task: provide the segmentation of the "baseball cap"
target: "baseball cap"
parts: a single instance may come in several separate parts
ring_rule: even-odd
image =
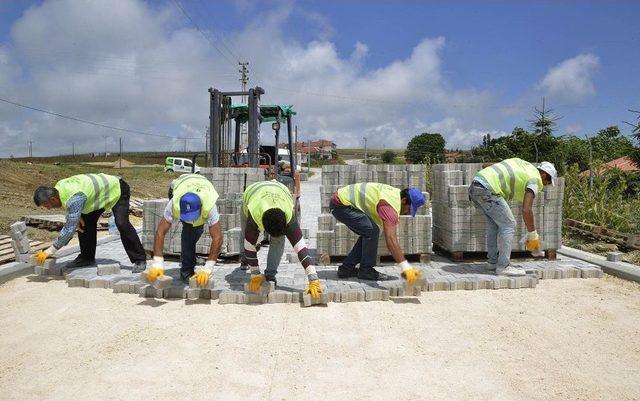
[[[552,163],[544,161],[538,165],[537,168],[542,171],[546,172],[551,177],[552,181],[552,186],[555,186],[557,179],[557,171],[553,163]]]
[[[415,188],[408,188],[408,193],[411,204],[410,211],[411,217],[415,216],[417,209],[421,206],[425,204],[425,200],[423,194],[419,189]]]
[[[192,222],[198,219],[201,213],[201,202],[200,197],[196,194],[192,192],[188,192],[183,195],[180,199],[180,206],[181,220],[185,222]]]

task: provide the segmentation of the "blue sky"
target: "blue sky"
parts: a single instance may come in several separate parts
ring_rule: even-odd
[[[412,136],[423,131],[441,131],[450,146],[467,147],[477,144],[484,133],[502,135],[517,126],[527,127],[533,109],[544,95],[559,116],[558,133],[590,134],[609,125],[618,125],[627,134],[631,129],[621,122],[635,118],[627,109],[640,109],[640,27],[637,23],[640,2],[516,1],[505,2],[351,1],[225,1],[181,0],[177,2],[221,51],[217,51],[172,2],[149,2],[122,0],[111,2],[58,1],[0,2],[0,97],[107,124],[162,133],[178,137],[199,135],[207,121],[206,88],[211,85],[236,90],[238,58],[250,62],[250,85],[261,85],[268,91],[264,101],[294,103],[299,111],[298,122],[303,139],[326,137],[343,146],[358,146],[365,135],[374,146],[403,147]],[[91,149],[93,136],[120,135],[22,111],[0,103],[0,116],[6,116],[0,128],[4,139],[27,136],[34,140],[60,130],[57,142],[42,152],[62,152],[69,140]],[[150,145],[148,139],[131,137],[127,141],[141,150]],[[1,157],[20,150],[7,142]],[[92,93],[91,88],[110,88],[107,94]],[[167,140],[166,147],[181,146],[181,141]]]

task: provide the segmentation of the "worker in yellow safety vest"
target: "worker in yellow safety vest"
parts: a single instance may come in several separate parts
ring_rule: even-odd
[[[420,189],[412,188],[399,189],[382,183],[358,183],[339,188],[331,197],[329,208],[333,216],[355,233],[359,235],[357,242],[339,267],[337,273],[339,278],[356,277],[366,280],[388,280],[393,278],[374,269],[377,258],[378,240],[381,226],[384,233],[387,248],[402,271],[402,276],[410,283],[414,283],[420,274],[406,259],[398,242],[396,230],[400,215],[408,215],[415,216],[419,207],[425,204],[425,199]]]
[[[222,231],[219,221],[220,217],[216,205],[218,195],[212,183],[204,176],[197,174],[184,174],[172,182],[170,191],[171,197],[166,206],[161,220],[157,227],[154,242],[154,256],[150,268],[144,273],[148,281],[153,282],[159,277],[164,275],[164,265],[163,250],[166,233],[170,230],[172,223],[177,220],[182,221],[181,246],[181,261],[180,276],[182,281],[186,283],[191,277],[195,277],[197,285],[203,287],[207,285],[214,266],[219,255],[223,240]],[[204,225],[207,225],[211,241],[208,257],[204,265],[196,267],[196,245],[204,230]]]
[[[516,276],[524,275],[525,271],[509,264],[516,224],[515,219],[507,201],[513,200],[522,201],[523,219],[528,232],[526,238],[526,249],[535,254],[542,252],[540,238],[536,230],[533,211],[533,202],[536,195],[543,190],[544,185],[555,185],[557,174],[555,166],[549,162],[545,162],[535,165],[519,158],[512,158],[491,165],[478,172],[469,188],[469,197],[476,207],[486,215],[487,225],[486,231],[488,256],[488,262],[487,269],[500,274]]]
[[[243,265],[248,265],[251,271],[251,277],[248,288],[252,291],[257,292],[263,282],[268,281],[277,284],[276,276],[278,267],[284,250],[284,241],[285,235],[296,252],[308,278],[308,285],[305,292],[310,294],[313,298],[318,298],[323,291],[316,271],[314,262],[308,252],[306,244],[294,212],[294,202],[289,188],[278,181],[272,180],[255,183],[246,188],[243,195],[243,210],[241,214],[241,224],[244,242],[241,260]],[[258,262],[256,246],[260,232],[266,232],[270,235],[269,250],[265,272],[261,274]]]
[[[94,265],[97,239],[97,221],[104,211],[112,212],[125,250],[130,260],[134,265],[132,271],[141,273],[146,267],[146,257],[143,247],[136,231],[129,220],[130,186],[119,177],[105,174],[80,174],[63,179],[57,182],[54,187],[41,186],[34,191],[34,203],[47,209],[62,208],[67,212],[66,221],[58,237],[48,249],[36,253],[36,260],[37,264],[43,264],[46,258],[53,256],[56,252],[70,241],[77,229],[79,238],[80,254],[76,259],[66,265],[66,268],[76,268]]]

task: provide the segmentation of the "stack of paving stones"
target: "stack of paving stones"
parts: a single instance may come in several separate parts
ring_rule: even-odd
[[[242,195],[246,187],[256,182],[265,180],[264,170],[257,168],[203,168],[200,173],[212,182],[219,195],[216,205],[220,214],[220,222],[223,233],[223,244],[221,250],[221,256],[234,256],[239,254],[239,248],[241,231],[240,214],[242,210]],[[145,250],[152,251],[156,228],[162,218],[168,199],[156,199],[143,202],[143,228],[141,238]],[[182,222],[174,221],[170,230],[165,237],[164,253],[170,255],[181,255],[181,240]],[[196,245],[196,253],[201,254],[208,254],[211,244],[211,238],[208,231],[208,225],[205,224],[203,233]]]
[[[482,164],[478,163],[452,163],[433,165],[432,177],[433,242],[444,250],[452,253],[463,252],[486,252],[486,216],[475,207],[468,197],[468,189],[476,173],[482,169]],[[564,193],[564,179],[559,177],[556,186],[545,186],[544,191],[536,196],[534,200],[534,216],[536,224],[536,228],[542,239],[545,250],[558,250],[561,246],[562,212],[562,205]],[[527,231],[522,215],[522,202],[510,200],[509,205],[516,221],[516,232],[512,247],[512,251],[525,251],[525,244],[521,239],[526,235]]]
[[[355,183],[370,182],[384,183],[402,189],[409,187],[414,187],[423,191],[426,202],[418,211],[415,217],[407,216],[400,216],[397,233],[399,243],[401,248],[406,255],[423,255],[432,253],[432,219],[429,204],[429,195],[426,191],[425,172],[425,165],[328,165],[322,167],[322,184],[320,188],[321,206],[322,213],[318,217],[317,246],[318,253],[333,256],[346,256],[350,251],[358,236],[343,224],[338,222],[329,212],[329,203],[331,194],[341,187]],[[378,256],[390,256],[382,232],[378,244]]]
[[[250,275],[233,265],[216,266],[207,287],[199,288],[192,279],[189,284],[183,284],[179,279],[179,268],[174,264],[165,270],[168,285],[151,285],[137,274],[112,266],[113,270],[105,269],[100,275],[100,267],[79,268],[65,273],[65,277],[69,287],[112,289],[114,293],[127,293],[149,298],[184,299],[193,300],[202,299],[217,300],[221,304],[299,303],[305,306],[335,302],[385,301],[393,297],[419,296],[422,292],[463,290],[535,288],[539,281],[545,279],[600,278],[603,274],[599,267],[582,261],[572,260],[568,261],[543,262],[530,261],[520,264],[527,272],[527,276],[517,277],[499,276],[484,270],[484,263],[463,263],[433,262],[428,266],[421,265],[422,277],[417,284],[410,286],[400,279],[398,269],[393,266],[378,267],[382,272],[398,278],[390,281],[368,281],[355,278],[341,279],[337,277],[335,267],[318,267],[318,272],[324,292],[320,298],[314,299],[303,292],[307,285],[307,278],[299,264],[281,264],[278,270],[276,287],[271,283],[265,283],[258,293],[248,292],[247,285]]]
[[[25,221],[14,222],[10,227],[11,242],[15,255],[15,260],[18,262],[29,263],[31,262],[31,258],[29,254],[30,250],[30,242],[27,236],[27,227]]]

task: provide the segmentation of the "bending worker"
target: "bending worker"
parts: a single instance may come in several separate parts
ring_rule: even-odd
[[[262,283],[266,281],[276,282],[276,273],[284,251],[284,237],[286,236],[296,252],[307,275],[309,282],[305,292],[310,294],[316,299],[322,291],[321,285],[314,265],[310,257],[298,223],[294,215],[294,203],[289,189],[281,183],[274,180],[255,183],[246,188],[243,195],[243,211],[241,215],[241,224],[244,241],[242,259],[242,264],[248,264],[251,271],[249,289],[254,292],[258,291]],[[261,275],[258,262],[256,246],[260,232],[267,232],[270,236],[270,241],[266,271]]]
[[[36,260],[37,264],[43,264],[45,259],[53,255],[71,240],[77,227],[80,247],[80,255],[66,266],[70,269],[94,265],[97,239],[97,222],[103,212],[111,210],[125,250],[130,260],[134,264],[133,272],[142,272],[146,267],[146,255],[137,233],[129,219],[130,187],[126,182],[117,176],[103,174],[80,174],[58,181],[54,187],[41,186],[36,189],[34,195],[34,201],[37,206],[43,206],[48,209],[61,208],[67,211],[66,221],[58,237],[48,249],[36,253]]]
[[[352,231],[360,236],[354,246],[338,269],[338,278],[356,277],[366,280],[387,280],[392,278],[373,269],[376,264],[378,241],[381,226],[383,229],[387,248],[402,271],[402,275],[409,283],[413,283],[420,273],[406,260],[397,240],[396,229],[400,215],[408,215],[415,216],[417,209],[426,202],[421,191],[415,188],[408,188],[401,190],[383,183],[359,183],[342,187],[332,194],[329,206],[332,215]]]
[[[488,270],[495,270],[497,274],[513,275],[517,276],[526,274],[524,270],[510,266],[510,258],[516,223],[515,219],[507,201],[513,199],[523,202],[523,219],[528,232],[526,238],[526,250],[535,253],[541,252],[540,238],[535,228],[533,209],[533,201],[538,192],[543,190],[543,186],[550,184],[554,185],[557,177],[557,172],[554,165],[548,162],[543,162],[536,166],[519,158],[511,158],[485,168],[478,172],[469,188],[469,197],[476,207],[486,215],[487,223],[486,233],[488,256]]]
[[[190,277],[195,276],[198,285],[202,287],[206,286],[220,251],[223,240],[221,227],[219,221],[220,216],[215,204],[218,198],[218,194],[210,181],[199,174],[183,174],[171,183],[170,199],[166,206],[161,220],[157,228],[154,240],[154,256],[150,267],[145,273],[148,281],[153,282],[164,273],[163,262],[163,249],[165,236],[175,219],[179,219],[182,223],[181,244],[181,263],[180,274],[182,282],[188,282]],[[196,244],[203,232],[205,222],[208,226],[209,233],[212,239],[208,257],[204,266],[196,268]]]

